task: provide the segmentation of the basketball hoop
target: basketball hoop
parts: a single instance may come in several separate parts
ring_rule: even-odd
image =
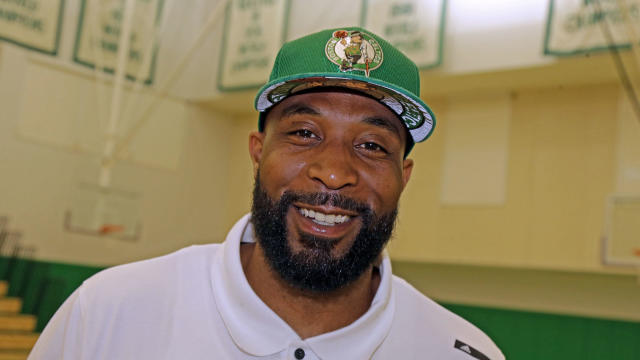
[[[637,267],[640,275],[640,195],[611,195],[607,200],[605,216],[605,234],[603,238],[603,261],[605,265],[612,265],[633,266]]]
[[[129,241],[136,241],[140,236],[142,228],[138,206],[140,196],[136,193],[93,184],[81,183],[72,193],[70,209],[65,213],[64,226],[66,231],[101,237],[109,237]]]

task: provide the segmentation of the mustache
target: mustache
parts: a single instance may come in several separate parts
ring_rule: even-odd
[[[318,192],[304,192],[287,190],[281,197],[279,203],[289,205],[295,202],[316,206],[325,205],[340,208],[344,210],[355,212],[364,215],[373,215],[373,211],[369,205],[344,195],[336,193]]]

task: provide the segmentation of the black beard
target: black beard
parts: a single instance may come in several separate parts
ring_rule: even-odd
[[[357,279],[377,258],[390,238],[394,227],[397,210],[378,216],[367,205],[350,198],[338,194],[320,193],[285,192],[278,201],[273,201],[263,189],[258,175],[254,185],[252,211],[252,221],[258,242],[263,249],[267,260],[274,271],[289,284],[296,288],[318,293],[329,292],[342,288]],[[362,220],[362,226],[351,247],[342,255],[336,256],[331,253],[334,243],[311,235],[301,234],[301,242],[304,246],[303,250],[294,253],[287,239],[286,215],[293,201],[311,205],[330,205],[358,213]]]

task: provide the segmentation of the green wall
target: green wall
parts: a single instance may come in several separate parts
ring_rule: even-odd
[[[503,351],[507,358],[511,360],[547,359],[606,360],[625,360],[640,359],[640,323],[500,309],[445,303],[443,305],[475,324],[489,335]],[[104,268],[96,267],[38,261],[12,260],[8,258],[0,258],[0,276],[10,281],[9,296],[22,296],[24,300],[23,312],[36,314],[38,318],[37,331],[41,331],[59,306],[83,281]]]
[[[87,278],[104,268],[97,267],[60,263],[15,259],[0,257],[0,278],[9,281],[9,288],[8,295],[23,298],[23,304],[22,312],[37,315],[38,321],[35,331],[41,331],[57,309],[72,292]]]
[[[486,332],[501,349],[508,359],[527,360],[555,359],[598,360],[629,360],[640,359],[640,323],[529,312],[497,309],[451,304],[443,304],[449,309],[470,321]]]

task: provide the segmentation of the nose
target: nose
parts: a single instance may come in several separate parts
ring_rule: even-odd
[[[329,190],[336,190],[355,185],[358,180],[358,173],[356,169],[354,160],[346,147],[340,144],[328,144],[317,150],[315,155],[309,164],[308,169],[308,176],[315,181],[320,183]]]

